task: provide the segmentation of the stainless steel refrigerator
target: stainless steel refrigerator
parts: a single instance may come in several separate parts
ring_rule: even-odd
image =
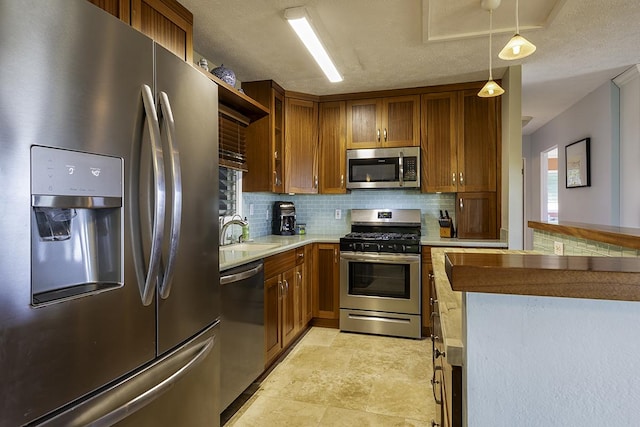
[[[217,86],[199,72],[140,33],[84,0],[0,0],[0,228],[0,426],[33,425],[164,425],[215,426],[219,424],[219,296],[217,196],[218,109]]]

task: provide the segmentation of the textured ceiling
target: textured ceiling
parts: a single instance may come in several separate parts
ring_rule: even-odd
[[[433,85],[486,79],[488,75],[488,13],[481,9],[479,0],[178,0],[194,13],[194,49],[211,61],[232,68],[241,81],[272,79],[289,90],[321,95]],[[606,81],[640,61],[640,0],[520,0],[520,32],[539,48],[532,56],[514,63],[523,65],[522,115],[533,117],[523,129],[524,133],[531,133]],[[285,8],[304,5],[344,79],[340,84],[329,83],[282,17]],[[515,0],[502,0],[502,4],[494,13],[493,61],[495,78],[499,78],[512,63],[498,59],[497,54],[513,33],[515,26]]]

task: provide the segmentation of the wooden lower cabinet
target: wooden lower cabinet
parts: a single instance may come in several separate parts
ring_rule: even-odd
[[[303,247],[269,257],[265,261],[265,281],[264,285],[265,305],[265,366],[269,366],[297,337],[309,324],[311,303],[307,301],[310,295],[310,283],[307,272],[304,254],[312,249]]]
[[[321,243],[314,244],[313,263],[313,310],[314,324],[320,326],[338,327],[339,321],[339,296],[340,266],[339,244]]]

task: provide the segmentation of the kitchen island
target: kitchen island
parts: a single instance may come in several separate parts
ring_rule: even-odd
[[[438,299],[444,307],[440,310],[447,361],[462,366],[463,425],[495,426],[532,425],[639,425],[640,411],[636,403],[640,397],[640,363],[635,355],[640,351],[640,331],[635,327],[640,321],[640,261],[634,258],[576,257],[546,256],[514,251],[467,251],[441,249],[433,251]]]

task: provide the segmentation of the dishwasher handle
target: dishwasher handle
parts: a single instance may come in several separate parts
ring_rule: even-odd
[[[224,285],[234,283],[255,276],[263,270],[263,264],[261,263],[255,267],[235,274],[225,275],[220,277],[220,285]]]

